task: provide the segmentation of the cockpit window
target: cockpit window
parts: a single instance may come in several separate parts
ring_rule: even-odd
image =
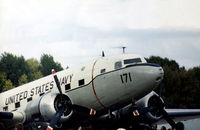
[[[115,69],[118,69],[122,67],[122,63],[123,62],[119,61],[115,63]]]
[[[137,58],[133,59],[128,59],[124,60],[124,64],[130,64],[135,63],[142,62],[140,58]]]

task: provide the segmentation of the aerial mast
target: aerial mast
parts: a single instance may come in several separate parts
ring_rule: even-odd
[[[125,51],[126,47],[124,46],[120,47],[123,49],[123,54],[125,54]]]

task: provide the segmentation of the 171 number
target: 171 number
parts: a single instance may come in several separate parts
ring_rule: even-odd
[[[132,79],[130,72],[129,73],[125,73],[120,75],[121,79],[122,84],[123,83],[126,83],[130,81],[131,83]]]

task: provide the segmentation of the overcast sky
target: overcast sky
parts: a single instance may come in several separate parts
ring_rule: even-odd
[[[200,0],[0,0],[0,53],[9,52],[19,56],[22,55],[27,59],[32,57],[39,59],[42,53],[46,53],[51,54],[55,59],[61,63],[63,67],[77,65],[98,57],[101,55],[101,51],[104,50],[106,55],[114,55],[122,53],[122,49],[117,48],[121,46],[127,46],[126,53],[135,53],[147,57],[153,55],[170,58],[176,60],[180,66],[184,66],[188,68],[200,65]]]

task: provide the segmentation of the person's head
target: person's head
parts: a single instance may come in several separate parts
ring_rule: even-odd
[[[181,122],[179,122],[175,125],[174,130],[184,130],[184,124]]]
[[[161,130],[166,130],[166,128],[167,127],[163,126],[162,125]]]
[[[157,129],[157,124],[153,124],[153,129]]]

